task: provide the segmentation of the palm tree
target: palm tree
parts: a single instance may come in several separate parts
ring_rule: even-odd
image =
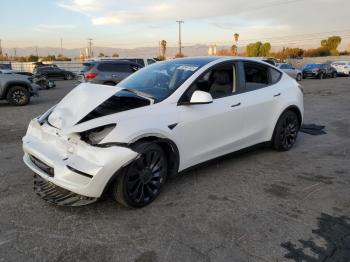
[[[237,45],[233,44],[231,47],[231,51],[232,55],[236,56],[237,54]]]
[[[162,40],[160,44],[161,48],[161,56],[165,57],[166,50],[167,46],[167,44],[166,40]]]
[[[237,33],[234,34],[234,39],[236,43],[238,42],[239,38],[240,35]]]
[[[235,42],[234,47],[235,45],[235,50],[234,55],[237,55],[238,45],[239,36],[241,36],[237,33],[234,34],[234,40]],[[231,52],[233,47],[232,45]]]

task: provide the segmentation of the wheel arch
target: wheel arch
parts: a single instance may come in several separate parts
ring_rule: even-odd
[[[150,142],[155,143],[161,147],[164,151],[166,154],[168,165],[168,175],[170,176],[174,176],[178,173],[180,158],[179,151],[177,146],[175,142],[170,139],[164,137],[153,135],[146,135],[136,140],[129,145],[132,150],[138,144],[145,142]]]
[[[129,148],[135,149],[136,145],[146,142],[155,143],[161,147],[165,151],[167,159],[168,165],[168,176],[171,177],[175,176],[178,172],[179,168],[180,158],[179,151],[177,145],[170,139],[161,136],[157,136],[152,134],[148,135],[145,135],[134,140],[130,143],[124,145]],[[102,195],[106,193],[114,182],[124,169],[124,167],[114,173],[106,184],[104,189]]]
[[[301,111],[298,106],[294,105],[290,105],[281,112],[278,117],[276,121],[275,122],[273,133],[271,138],[271,142],[273,138],[274,138],[276,130],[277,124],[279,120],[284,113],[288,111],[292,111],[293,112],[297,115],[299,123],[299,127],[300,129],[303,119]]]
[[[9,91],[11,87],[18,86],[25,87],[29,92],[30,90],[30,85],[28,83],[21,81],[10,81],[7,83],[6,84],[4,88],[3,97],[6,97],[8,92]]]

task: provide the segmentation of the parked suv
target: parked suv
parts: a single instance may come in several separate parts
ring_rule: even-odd
[[[21,75],[15,74],[0,74],[0,99],[5,99],[12,104],[18,106],[22,106],[28,104],[31,96],[36,95],[38,91],[38,85],[32,83],[28,76]]]
[[[333,78],[337,77],[337,72],[335,68],[328,64],[309,64],[305,65],[302,72],[303,72],[303,77],[304,79],[309,77],[314,78],[322,79],[327,77],[331,77]]]
[[[62,69],[51,65],[49,66],[41,66],[34,69],[34,75],[41,75],[50,78],[62,78],[66,80],[72,80],[75,76],[73,72]]]
[[[81,82],[88,82],[98,84],[111,85],[115,85],[133,73],[143,67],[136,63],[128,61],[120,60],[113,60],[108,61],[104,60],[105,61],[94,61],[83,63],[83,66],[80,71],[80,77]]]
[[[350,76],[350,61],[337,61],[339,62],[334,62],[331,64],[336,70],[339,76],[340,75]]]

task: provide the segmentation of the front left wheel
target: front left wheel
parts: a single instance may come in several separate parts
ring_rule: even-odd
[[[139,152],[139,156],[135,160],[122,170],[120,174],[119,173],[116,180],[112,185],[110,189],[113,198],[122,205],[129,207],[139,208],[147,205],[154,201],[159,194],[166,178],[167,170],[167,159],[163,150],[159,145],[152,143],[141,143],[134,148],[135,152]]]
[[[276,125],[274,135],[272,140],[272,144],[275,149],[279,151],[287,151],[291,149],[294,145],[296,141],[298,134],[300,126],[299,120],[295,112],[289,110],[282,114]]]
[[[9,102],[13,105],[18,106],[22,106],[27,105],[30,101],[30,92],[25,87],[21,86],[14,86],[9,89],[9,90],[6,97]]]

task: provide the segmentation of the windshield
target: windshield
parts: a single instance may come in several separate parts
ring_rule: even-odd
[[[307,64],[309,65],[305,65],[304,68],[305,69],[312,69],[321,67],[321,64]]]
[[[118,84],[122,88],[137,91],[147,95],[155,100],[155,102],[160,102],[169,96],[183,83],[200,68],[209,62],[207,59],[177,59],[171,61],[161,62],[153,64],[133,74]]]

